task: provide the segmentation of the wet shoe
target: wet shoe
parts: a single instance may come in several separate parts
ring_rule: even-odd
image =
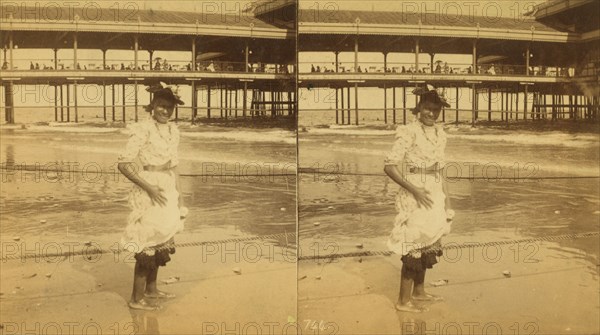
[[[140,299],[140,300],[136,302],[131,300],[128,304],[129,308],[137,310],[155,311],[161,309],[161,306],[155,305],[151,305],[146,301],[144,299]]]
[[[176,297],[176,295],[175,294],[162,291],[159,291],[155,293],[146,293],[143,295],[147,298],[160,299],[171,299]]]
[[[445,299],[441,296],[430,294],[426,294],[424,295],[419,295],[417,296],[413,295],[412,298],[413,300],[418,301],[442,301]]]
[[[395,306],[396,311],[415,313],[421,313],[429,310],[427,309],[422,307],[418,307],[413,304],[412,302],[409,302],[403,305],[397,303]]]

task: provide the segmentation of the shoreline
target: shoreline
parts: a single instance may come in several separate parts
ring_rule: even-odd
[[[460,122],[457,124],[454,122],[443,122],[439,121],[436,123],[447,129],[455,129],[471,133],[477,133],[493,131],[525,131],[538,133],[539,132],[555,132],[600,134],[600,122],[578,121],[567,120],[561,121],[538,120],[514,121],[512,120],[508,123],[501,121],[478,121],[474,127],[468,122]],[[340,125],[335,123],[327,124],[305,125],[299,122],[298,133],[309,132],[312,130],[352,130],[389,131],[393,131],[403,123],[389,124]],[[408,124],[413,121],[407,121]]]

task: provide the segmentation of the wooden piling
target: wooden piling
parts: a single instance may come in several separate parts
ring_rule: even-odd
[[[403,125],[406,125],[406,113],[406,86],[403,86],[403,100],[402,98],[403,104]]]
[[[392,117],[393,121],[393,124],[396,124],[396,111],[397,107],[396,102],[396,86],[393,86],[392,90],[393,98],[393,113]]]
[[[112,88],[111,92],[112,96],[112,121],[115,122],[116,120],[116,105],[115,88],[115,84],[112,84]]]
[[[387,124],[387,87],[385,83],[383,88],[384,92],[384,123]]]
[[[126,92],[125,91],[126,89],[125,84],[122,84],[122,120],[125,124],[126,122],[126,118],[125,101],[125,96]]]

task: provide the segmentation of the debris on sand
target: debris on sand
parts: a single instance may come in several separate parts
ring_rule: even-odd
[[[180,281],[180,277],[175,276],[164,279],[160,281],[165,284],[170,284],[175,283],[179,281]]]
[[[443,286],[447,285],[449,281],[446,279],[442,279],[432,282],[430,282],[430,286],[431,285],[435,287]]]

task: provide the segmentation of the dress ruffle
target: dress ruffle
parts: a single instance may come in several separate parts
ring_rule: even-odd
[[[124,235],[121,240],[122,247],[130,251],[138,253],[146,248],[151,247],[165,243],[177,233],[183,230],[183,221],[180,217],[181,215],[179,205],[179,194],[176,188],[176,176],[174,172],[142,171],[138,174],[150,184],[161,188],[166,199],[166,205],[153,204],[147,192],[142,189],[138,186],[134,185],[130,193],[129,200],[129,205],[132,211],[128,217],[128,221]]]

